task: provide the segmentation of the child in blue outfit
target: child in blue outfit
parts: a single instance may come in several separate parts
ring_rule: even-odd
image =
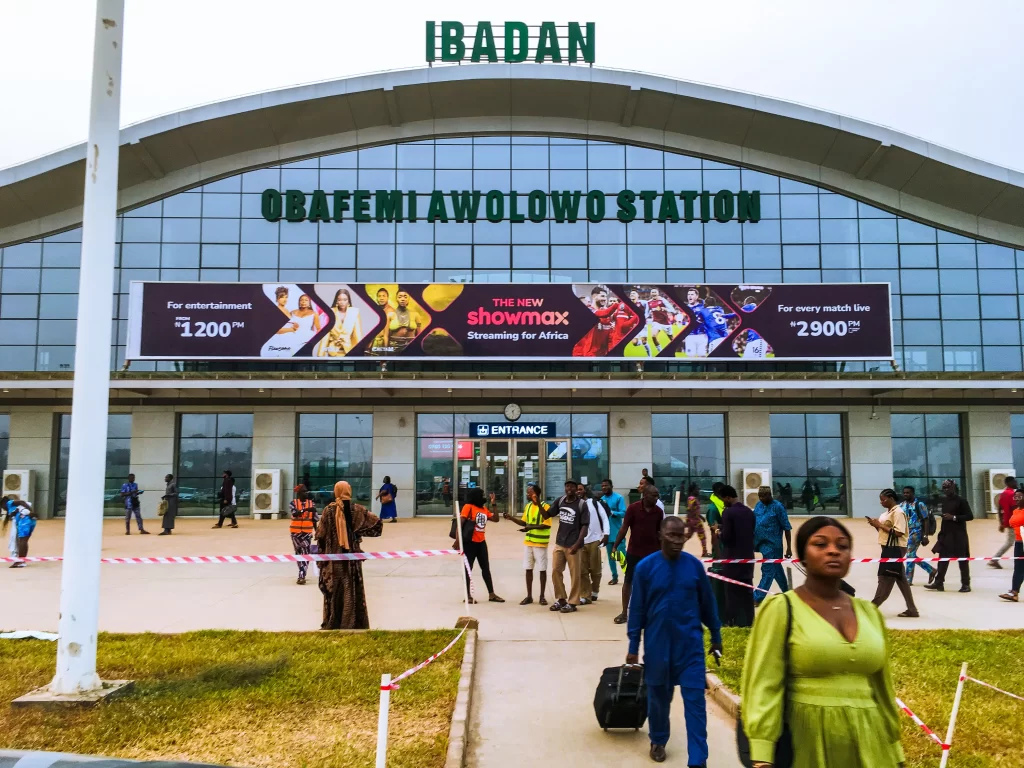
[[[31,509],[25,506],[17,507],[17,514],[13,519],[12,524],[16,526],[17,544],[17,557],[25,559],[28,555],[28,548],[29,540],[36,526],[36,522]],[[11,564],[10,568],[18,568],[25,567],[26,563],[22,560]]]

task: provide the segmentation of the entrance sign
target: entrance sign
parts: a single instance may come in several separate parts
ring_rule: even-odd
[[[640,361],[652,358],[674,360],[889,360],[893,354],[888,283],[748,285],[557,283],[550,284],[267,283],[132,282],[126,358],[168,360],[243,359],[418,359],[561,360],[585,358]]]
[[[497,25],[487,21],[477,21],[473,32],[467,36],[466,25],[457,21],[440,21],[440,40],[436,21],[426,21],[426,62],[501,62],[512,63],[521,62],[584,63],[593,64],[595,60],[595,23],[570,22],[566,25],[557,25],[553,22],[544,22],[533,28],[522,22],[512,21]]]
[[[555,422],[534,423],[488,422],[484,423],[470,422],[469,427],[469,435],[474,438],[526,437],[547,438],[557,436],[557,426]],[[530,470],[532,475],[532,463]]]

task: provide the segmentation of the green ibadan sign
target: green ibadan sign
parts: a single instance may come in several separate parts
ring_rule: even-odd
[[[495,223],[507,220],[513,223],[553,221],[557,223],[575,223],[583,217],[594,223],[605,220],[611,196],[617,220],[628,223],[639,219],[648,223],[728,222],[732,221],[758,223],[761,216],[759,191],[639,191],[625,189],[612,196],[598,190],[550,191],[534,190],[527,193],[477,190],[419,193],[415,191],[367,190],[315,190],[310,194],[297,190],[266,189],[262,195],[262,215],[267,221],[310,222],[341,222],[347,218],[356,222],[475,222],[484,220]]]
[[[536,36],[531,36],[531,27],[522,22],[504,22],[496,39],[494,26],[491,22],[479,21],[471,38],[467,40],[466,25],[456,21],[441,21],[439,35],[436,21],[426,21],[426,62],[503,62],[510,63],[523,62],[584,63],[593,64],[595,60],[595,24],[574,22],[560,28],[553,22],[544,22],[539,25]],[[501,54],[499,58],[499,39]],[[565,30],[560,36],[560,29]]]

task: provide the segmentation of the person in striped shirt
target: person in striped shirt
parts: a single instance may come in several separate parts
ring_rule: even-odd
[[[544,595],[546,586],[548,563],[548,550],[553,519],[555,514],[550,507],[541,497],[541,491],[538,485],[532,484],[526,487],[528,500],[521,518],[517,518],[506,512],[503,517],[520,526],[525,535],[524,548],[524,565],[527,595],[519,604],[526,605],[533,603],[532,590],[534,567],[539,571],[540,592],[538,601],[540,605],[548,605]]]

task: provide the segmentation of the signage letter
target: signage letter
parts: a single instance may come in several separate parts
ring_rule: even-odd
[[[545,192],[541,190],[532,190],[528,196],[528,215],[531,222],[540,223],[545,220],[547,212],[547,196]]]
[[[308,221],[313,223],[321,221],[330,222],[331,220],[326,196],[324,191],[318,189],[313,191],[309,209]]]
[[[749,192],[745,191],[740,191],[738,195],[738,219],[741,223],[749,220],[752,224],[760,221],[760,191]]]
[[[542,22],[540,28],[539,37],[535,59],[536,63],[543,63],[547,57],[553,62],[557,63],[561,63],[562,57],[558,40],[556,28],[554,22]]]
[[[465,45],[463,38],[465,29],[461,22],[453,21],[441,21],[441,59],[445,62],[459,62],[465,57]]]
[[[616,215],[619,220],[627,223],[635,220],[637,214],[637,210],[634,202],[636,198],[635,192],[626,189],[619,192],[617,196],[618,211]]]
[[[335,190],[333,194],[334,212],[334,220],[339,223],[343,218],[343,212],[351,209],[348,202],[349,194],[348,190]]]
[[[479,62],[482,55],[486,54],[488,62],[494,63],[498,60],[492,26],[491,22],[481,21],[477,24],[476,31],[471,58],[471,62]]]
[[[578,59],[578,54],[582,53],[584,62],[593,64],[595,60],[595,22],[586,22],[586,35],[582,35],[580,24],[576,22],[569,22],[568,29],[569,63],[576,63]]]
[[[714,196],[714,213],[716,221],[723,223],[730,221],[733,217],[735,208],[734,203],[734,197],[732,192],[727,190],[721,190]]]
[[[579,190],[571,192],[567,191],[551,193],[551,201],[555,223],[563,223],[567,221],[574,224],[578,219],[579,207],[582,194]]]
[[[282,198],[280,192],[274,189],[267,189],[263,191],[261,204],[263,217],[268,221],[275,222],[280,220],[282,213]]]
[[[528,55],[528,29],[526,24],[522,22],[506,22],[504,38],[504,61],[509,63],[524,62]]]
[[[680,200],[682,198],[684,205],[684,210],[683,219],[685,223],[691,223],[694,219],[694,202],[700,194],[696,191],[683,191],[679,193]]]
[[[382,222],[386,221],[391,222],[396,221],[400,223],[403,221],[403,194],[399,191],[395,191],[377,190],[375,195],[376,209],[376,222]]]
[[[292,222],[302,221],[306,215],[305,204],[306,196],[302,191],[296,190],[287,190],[285,193],[285,217],[287,221]]]
[[[372,220],[369,214],[369,202],[370,192],[367,190],[355,190],[353,194],[353,217],[356,222],[368,222]]]
[[[435,61],[435,21],[426,21],[426,61],[431,62]]]
[[[587,217],[590,222],[597,223],[604,219],[606,204],[605,194],[601,191],[593,190],[588,192],[586,200]]]
[[[491,190],[486,195],[485,199],[486,217],[489,222],[496,223],[500,223],[504,217],[504,196],[499,190]]]

